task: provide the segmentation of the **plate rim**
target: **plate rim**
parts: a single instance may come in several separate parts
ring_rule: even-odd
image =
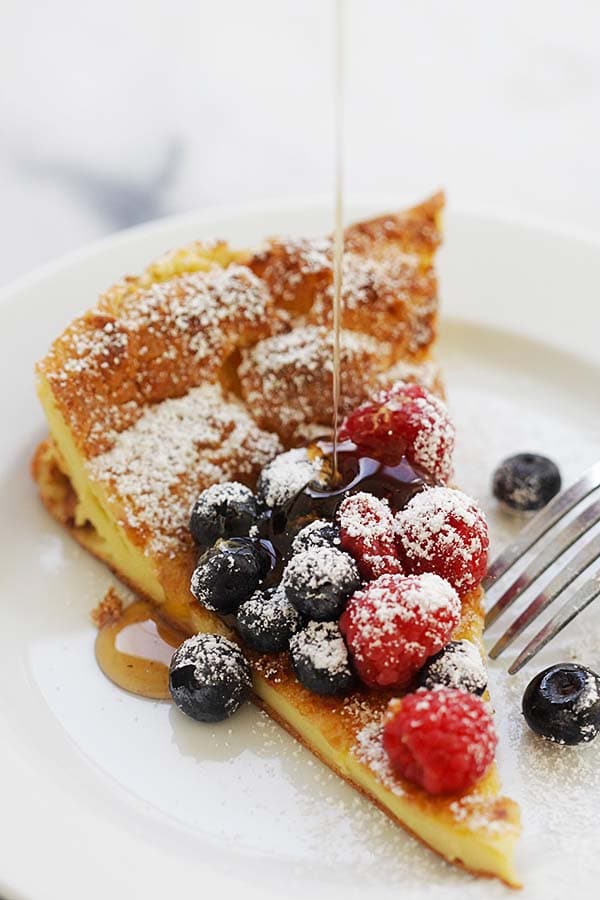
[[[265,200],[236,204],[215,204],[146,221],[108,234],[57,256],[0,286],[0,305],[11,300],[15,294],[34,287],[44,280],[112,249],[177,228],[202,224],[222,218],[238,218],[259,215],[266,210],[270,213],[331,207],[333,216],[333,198],[328,194],[317,193],[310,195],[271,196]],[[495,225],[541,232],[548,236],[579,242],[600,248],[600,228],[598,231],[542,216],[523,214],[480,206],[454,206],[447,202],[444,215],[459,219],[485,220]],[[383,209],[404,208],[419,202],[399,195],[374,192],[350,193],[345,199],[345,210],[357,206],[379,206]]]

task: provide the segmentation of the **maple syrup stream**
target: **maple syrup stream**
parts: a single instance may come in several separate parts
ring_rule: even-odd
[[[118,686],[132,693],[151,699],[170,699],[168,680],[169,664],[174,651],[189,635],[162,620],[152,605],[144,600],[137,600],[126,608],[118,619],[107,623],[99,630],[95,645],[96,660],[103,673]]]
[[[340,380],[340,331],[341,325],[344,240],[343,221],[343,131],[344,117],[343,113],[344,89],[344,12],[345,0],[336,0],[335,7],[334,38],[335,42],[334,57],[334,142],[335,164],[335,211],[333,253],[333,468],[332,479],[334,484],[339,482],[338,449],[339,415],[341,388]]]

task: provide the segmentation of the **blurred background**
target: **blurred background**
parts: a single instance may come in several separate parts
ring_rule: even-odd
[[[156,217],[212,205],[256,202],[266,198],[331,192],[333,179],[333,0],[108,0],[95,4],[74,0],[0,0],[0,284],[100,236]],[[596,230],[600,196],[600,4],[595,0],[505,0],[500,4],[470,0],[349,0],[347,14],[346,186],[348,193],[374,192],[411,201],[443,185],[454,207],[533,217]]]

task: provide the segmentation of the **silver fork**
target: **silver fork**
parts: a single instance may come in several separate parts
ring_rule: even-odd
[[[540,542],[538,553],[523,571],[495,601],[486,615],[485,627],[489,627],[545,572],[574,544],[600,521],[600,497],[587,504],[580,513],[561,530],[552,531],[569,512],[600,489],[600,461],[595,464],[575,483],[555,497],[544,509],[540,511],[494,561],[489,568],[482,586],[494,600],[496,583],[530,550]],[[568,563],[544,588],[510,626],[488,653],[494,660],[582,573],[600,559],[600,533],[587,542]],[[591,576],[565,603],[527,645],[508,669],[510,674],[515,674],[528,662],[584,609],[600,595],[600,566],[593,570]]]

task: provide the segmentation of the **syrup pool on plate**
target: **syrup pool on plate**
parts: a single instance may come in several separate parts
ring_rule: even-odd
[[[95,651],[97,661],[103,673],[118,686],[130,692],[152,699],[170,699],[169,684],[169,664],[174,651],[185,640],[188,635],[161,620],[153,606],[146,601],[138,600],[126,608],[120,618],[101,627],[96,638]]]

